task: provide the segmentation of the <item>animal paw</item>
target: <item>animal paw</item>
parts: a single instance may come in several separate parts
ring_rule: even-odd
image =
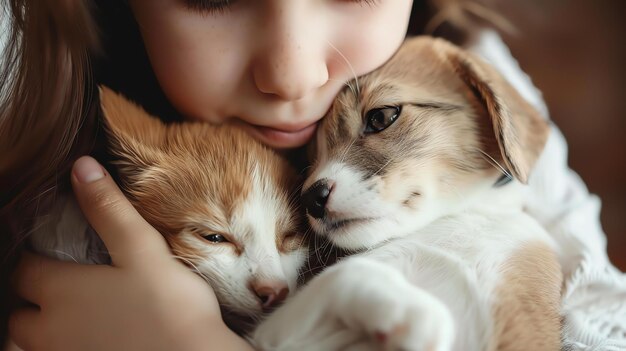
[[[343,268],[344,294],[337,302],[336,307],[341,320],[350,328],[357,328],[364,331],[364,336],[378,350],[411,351],[446,351],[451,349],[454,339],[454,322],[449,309],[438,299],[427,292],[413,285],[397,270],[374,261],[355,259]]]
[[[318,276],[259,325],[250,339],[257,349],[277,351],[297,350],[302,351],[377,351],[381,350],[408,351],[450,351],[454,338],[454,324],[450,311],[439,299],[413,285],[396,269],[379,262],[363,258],[352,257],[333,266]]]

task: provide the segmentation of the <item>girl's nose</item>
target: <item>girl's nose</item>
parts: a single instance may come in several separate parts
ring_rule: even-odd
[[[322,58],[317,58],[312,55],[306,53],[294,43],[290,43],[275,49],[268,49],[266,56],[260,59],[255,66],[254,71],[254,78],[257,89],[266,94],[272,94],[284,100],[298,100],[306,96],[310,93],[323,86],[328,80],[328,71],[325,63]]]
[[[268,24],[264,31],[254,63],[253,72],[254,82],[258,90],[266,94],[272,94],[284,100],[299,100],[324,85],[328,81],[329,77],[324,46],[319,44],[321,36],[309,32],[310,25],[306,26],[294,19],[297,15],[285,18],[286,13],[281,13],[280,17]]]

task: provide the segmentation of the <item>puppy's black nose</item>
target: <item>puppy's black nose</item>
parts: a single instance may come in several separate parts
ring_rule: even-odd
[[[303,204],[306,209],[307,213],[313,217],[318,219],[324,217],[325,213],[325,207],[329,197],[331,190],[328,184],[327,179],[321,179],[316,182],[304,192],[302,196],[302,200]]]

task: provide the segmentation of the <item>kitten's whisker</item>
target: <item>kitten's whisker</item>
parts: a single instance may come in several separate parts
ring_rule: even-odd
[[[208,277],[203,273],[199,270],[199,268],[188,258],[200,258],[197,256],[188,256],[188,257],[177,255],[172,255],[172,258],[173,257],[180,260],[184,262],[193,268],[192,271],[200,276],[210,285],[210,281]]]
[[[358,77],[353,67],[349,61],[342,52],[338,49],[331,43],[327,40],[328,45],[336,51],[341,57],[345,62],[353,75],[356,88],[356,92],[355,96],[358,98],[360,95],[360,88],[358,82]]]
[[[44,251],[48,252],[51,252],[67,257],[71,260],[76,263],[80,263],[77,259],[70,254],[66,252],[56,249],[53,250],[51,249],[47,250]]]

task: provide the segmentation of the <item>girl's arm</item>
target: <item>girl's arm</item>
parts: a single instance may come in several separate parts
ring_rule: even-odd
[[[112,266],[86,265],[58,261],[26,253],[17,268],[15,289],[21,297],[39,306],[39,308],[23,308],[13,313],[10,322],[10,335],[17,345],[26,350],[228,350],[252,350],[248,344],[228,329],[222,321],[218,303],[212,290],[208,284],[173,258],[162,236],[144,220],[122,194],[106,171],[92,158],[84,157],[76,162],[72,174],[72,183],[78,201],[86,217],[104,241],[112,258]]]
[[[626,348],[626,275],[614,268],[607,257],[606,239],[599,221],[600,201],[596,196],[589,193],[581,178],[567,166],[567,143],[557,127],[553,125],[551,135],[530,179],[530,193],[526,205],[528,212],[542,224],[558,243],[565,282],[562,305],[564,346],[572,350],[622,350]],[[486,30],[470,48],[495,66],[504,74],[526,99],[548,118],[548,112],[540,93],[521,69],[496,32]]]

